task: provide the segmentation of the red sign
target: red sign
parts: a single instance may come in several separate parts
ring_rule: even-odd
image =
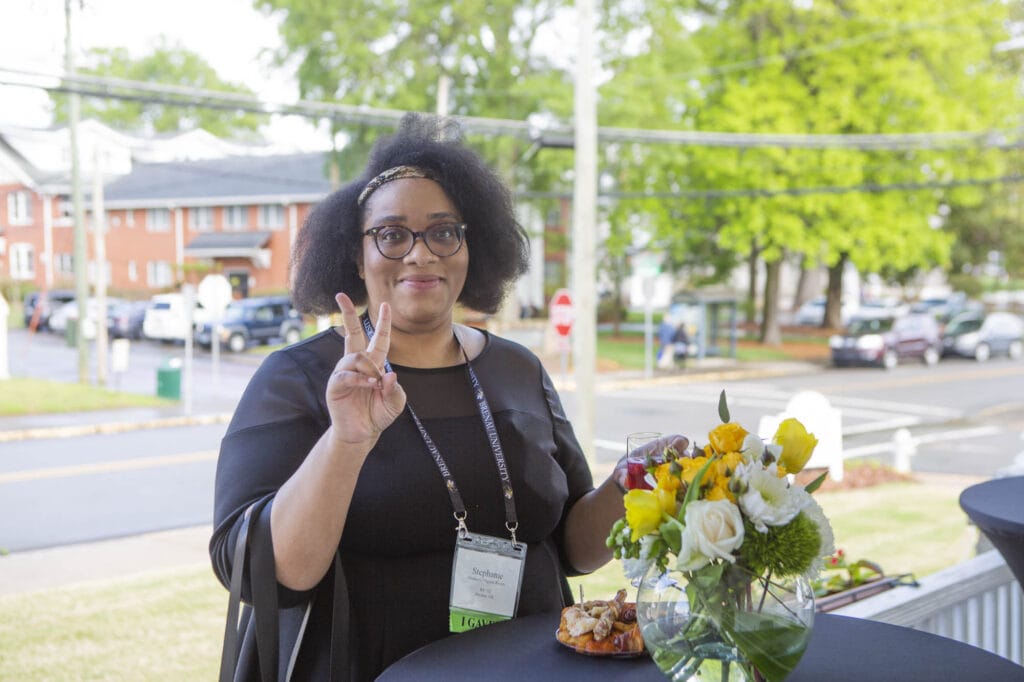
[[[551,322],[559,336],[564,337],[568,337],[571,332],[575,317],[574,304],[571,294],[567,289],[559,289],[554,294],[549,304],[549,316]]]

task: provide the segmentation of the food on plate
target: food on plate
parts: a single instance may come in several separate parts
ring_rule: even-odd
[[[626,590],[621,589],[611,601],[593,600],[567,607],[562,610],[560,624],[556,636],[560,642],[582,653],[597,655],[636,655],[644,652],[644,645],[636,618],[636,604],[625,602]]]

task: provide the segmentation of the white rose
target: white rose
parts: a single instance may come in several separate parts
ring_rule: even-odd
[[[716,559],[723,559],[733,564],[737,558],[731,553],[742,545],[744,537],[743,521],[738,507],[728,500],[723,499],[712,501],[701,500],[690,502],[686,508],[685,517],[685,527],[682,533],[678,566],[679,570],[696,570]]]

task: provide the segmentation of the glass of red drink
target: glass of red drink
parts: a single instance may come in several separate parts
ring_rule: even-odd
[[[653,489],[653,484],[646,469],[648,457],[660,455],[652,445],[656,441],[663,435],[658,432],[636,432],[627,435],[627,470],[626,489]]]

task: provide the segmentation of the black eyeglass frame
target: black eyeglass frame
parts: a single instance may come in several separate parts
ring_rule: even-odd
[[[465,242],[465,233],[468,226],[466,223],[452,223],[435,224],[422,231],[415,231],[401,225],[384,225],[371,228],[362,233],[364,237],[373,236],[375,246],[382,257],[392,260],[402,260],[415,248],[416,240],[420,239],[431,253],[439,258],[444,258],[456,255],[461,249]],[[378,234],[385,229],[402,229],[412,234],[413,238],[406,252],[398,256],[394,256],[385,254],[378,240]],[[442,225],[455,227],[459,242],[455,250],[448,254],[438,254],[431,247],[430,241],[426,237],[428,232]]]

